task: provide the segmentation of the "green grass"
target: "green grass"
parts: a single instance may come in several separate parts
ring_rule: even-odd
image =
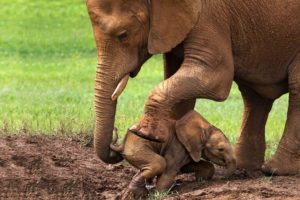
[[[161,200],[170,194],[168,193],[170,192],[161,192],[155,191],[151,193],[150,193],[147,199],[150,200]]]
[[[23,0],[1,0],[0,5],[0,127],[1,133],[18,133],[22,132],[52,134],[62,133],[69,134],[92,133],[94,120],[93,93],[93,87],[95,74],[96,54],[92,31],[86,10],[84,0],[59,0],[47,1],[33,0],[29,1]],[[131,125],[138,120],[142,112],[145,101],[151,89],[162,80],[162,61],[160,56],[156,56],[145,65],[137,78],[131,80],[127,88],[119,101],[116,124],[122,134]],[[226,133],[233,143],[238,135],[242,114],[242,100],[235,84],[228,100],[221,103],[205,100],[199,100],[197,104],[197,110],[203,114],[206,118]],[[273,153],[283,130],[287,107],[287,96],[283,96],[275,105],[267,125],[268,157]]]

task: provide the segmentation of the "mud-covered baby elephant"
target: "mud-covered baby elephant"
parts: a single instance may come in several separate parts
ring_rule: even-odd
[[[209,161],[221,166],[227,167],[228,176],[235,170],[236,166],[233,150],[228,140],[221,131],[206,121],[201,115],[194,111],[190,111],[181,119],[169,125],[173,126],[173,130],[168,136],[168,140],[164,143],[153,142],[142,138],[129,131],[126,134],[123,145],[118,147],[113,144],[111,147],[114,150],[122,153],[124,158],[131,164],[140,170],[134,177],[131,182],[128,190],[136,196],[141,196],[148,193],[145,187],[146,181],[152,181],[157,176],[156,189],[159,191],[167,190],[173,183],[176,176],[179,172],[187,173],[191,172],[195,172],[196,178],[204,178],[208,179],[212,177],[214,173],[214,166]],[[202,160],[203,157],[207,161]]]

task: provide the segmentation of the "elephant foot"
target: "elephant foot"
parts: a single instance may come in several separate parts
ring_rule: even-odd
[[[145,194],[144,191],[139,193],[137,193],[128,188],[127,188],[122,192],[121,197],[120,199],[123,200],[141,200],[145,199],[148,193],[146,192]]]
[[[245,171],[250,173],[259,171],[261,170],[262,162],[253,162],[252,164],[251,160],[241,158],[237,157],[237,169]]]
[[[174,130],[174,124],[171,119],[167,119],[163,117],[160,117],[148,115],[144,115],[138,124],[132,126],[129,130],[135,134],[145,139],[156,142],[160,142],[161,143],[166,142],[169,132]]]
[[[295,175],[300,173],[300,160],[295,160],[294,158],[288,157],[276,157],[275,155],[275,157],[265,163],[262,167],[262,169],[263,173],[269,176],[277,175],[280,176],[291,175]]]
[[[210,180],[212,179],[215,172],[215,169],[213,168],[209,168],[209,169],[202,171],[197,171],[195,172],[195,176],[196,180]]]
[[[238,142],[235,153],[236,158],[237,168],[240,169],[244,170],[250,173],[258,171],[260,171],[262,166],[264,162],[264,148],[261,149],[263,150],[253,150],[253,146],[250,146],[246,143],[244,143]]]
[[[134,195],[132,191],[128,188],[127,188],[123,190],[120,198],[119,196],[117,199],[124,200],[130,200],[134,199]]]
[[[126,189],[124,193],[122,195],[122,199],[144,199],[144,197],[146,197],[148,193],[148,191],[146,188],[146,179],[138,173],[138,174],[135,175],[129,185],[128,189]]]

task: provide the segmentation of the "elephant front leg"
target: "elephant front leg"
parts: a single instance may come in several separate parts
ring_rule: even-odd
[[[223,66],[213,67],[201,66],[190,63],[189,64],[185,63],[174,75],[160,84],[154,89],[149,97],[144,109],[144,112],[142,118],[139,123],[131,128],[131,131],[144,138],[160,142],[165,142],[168,133],[172,131],[172,127],[170,120],[172,117],[172,111],[177,104],[188,100],[198,98],[202,98],[211,99],[217,101],[222,101],[226,99],[229,93],[232,83],[233,73],[231,68],[227,69]]]
[[[181,170],[182,173],[195,173],[195,177],[196,179],[197,180],[201,179],[208,180],[212,179],[213,175],[214,175],[215,171],[214,165],[210,162],[202,160],[198,162],[191,162],[188,164],[182,167]]]
[[[169,78],[175,74],[183,63],[183,46],[184,45],[180,44],[170,52],[165,54],[164,55],[164,78],[165,80]],[[183,101],[175,105],[173,109],[174,117],[177,119],[179,119],[185,115],[188,111],[193,110],[195,106],[196,100],[197,99],[193,98],[185,101]]]
[[[171,190],[171,188],[174,183],[175,177],[176,179],[177,172],[175,171],[167,171],[165,172],[161,175],[158,177],[156,185],[156,190],[160,192],[168,192],[166,191]]]
[[[244,110],[243,119],[240,136],[238,141],[236,145],[236,149],[237,167],[248,170],[260,170],[264,162],[265,148],[266,150],[265,139],[265,125],[270,111],[272,107],[273,101],[262,97],[249,88],[244,86],[239,86],[243,98],[244,104]]]
[[[270,161],[266,162],[267,163],[263,166],[263,170],[266,174],[275,175],[291,175],[300,173],[300,53],[291,65],[289,69],[289,104],[288,111],[287,120],[283,136],[280,142],[277,150],[275,154]]]

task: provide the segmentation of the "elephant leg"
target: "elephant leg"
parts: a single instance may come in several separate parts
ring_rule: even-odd
[[[170,188],[173,184],[177,174],[177,171],[173,170],[168,170],[166,171],[158,177],[156,185],[156,190],[160,192],[164,192],[170,189]]]
[[[264,162],[264,158],[266,146],[265,141],[265,125],[267,121],[268,116],[273,104],[273,100],[267,99],[262,97],[256,93],[252,89],[243,86],[239,86],[243,98],[244,104],[244,110],[243,119],[242,123],[240,136],[237,142],[236,147],[236,151],[237,167],[242,168],[248,170],[260,170]]]
[[[158,178],[156,186],[156,189],[161,192],[168,190],[172,185],[179,171],[182,173],[195,173],[195,176],[197,180],[201,178],[207,180],[211,179],[213,177],[215,170],[213,165],[209,162],[201,160],[202,161],[196,162],[191,162],[188,164],[183,166],[180,170],[173,166],[173,164],[161,175]]]
[[[186,59],[177,72],[167,80],[165,80],[153,89],[145,105],[143,115],[139,122],[130,128],[131,131],[141,137],[158,142],[164,142],[167,140],[167,136],[171,132],[170,125],[173,119],[173,109],[178,103],[197,98],[204,98],[219,101],[223,101],[228,97],[231,87],[233,79],[233,66],[231,62],[224,58],[218,62],[214,62],[209,68],[206,63],[195,64],[192,60]]]
[[[181,170],[182,173],[195,173],[195,176],[196,180],[202,179],[207,180],[208,180],[212,178],[215,172],[215,169],[213,164],[207,161],[202,160],[198,162],[191,162],[188,164],[182,167]]]
[[[300,173],[300,53],[296,58],[289,68],[289,104],[287,118],[284,133],[282,137],[277,150],[275,154],[270,161],[266,162],[263,167],[263,171],[267,174],[276,175],[291,175]]]
[[[164,54],[164,79],[167,79],[174,75],[178,70],[183,62],[183,59],[179,57],[183,56],[182,57],[184,56],[179,54],[183,53],[183,45],[179,45],[172,51],[168,53]],[[189,111],[194,109],[196,101],[196,98],[191,98],[193,99],[186,100],[176,104],[173,108],[173,112],[175,116],[176,119],[180,119],[183,116]]]
[[[181,66],[183,62],[183,46],[184,45],[180,44],[170,52],[164,54],[164,80],[166,80],[170,78],[177,73]],[[187,112],[194,109],[196,101],[196,98],[190,98],[179,101],[174,105],[170,108],[170,112],[173,119],[179,119],[183,117]],[[137,125],[139,126],[134,125],[134,126],[130,128],[131,131],[143,138],[151,140],[156,141],[162,142],[165,138],[163,139],[159,138],[155,140],[156,137],[146,134],[139,130],[140,129],[145,125]],[[160,131],[162,134],[167,135],[165,131]],[[176,94],[179,95],[181,94]]]
[[[174,183],[176,176],[180,171],[181,167],[185,165],[190,162],[190,158],[183,146],[182,146],[176,138],[174,138],[173,143],[172,141],[170,145],[166,150],[164,157],[166,161],[166,168],[164,172],[158,177],[156,185],[156,189],[161,192],[168,191]]]
[[[151,180],[157,176],[161,175],[165,170],[166,166],[166,162],[164,158],[150,150],[151,149],[143,149],[145,150],[141,150],[141,153],[136,155],[124,155],[125,159],[131,164],[141,170],[140,171],[140,172],[135,175],[129,185],[129,190],[133,193],[135,198],[139,198],[147,194],[147,191],[145,187],[147,181]]]

